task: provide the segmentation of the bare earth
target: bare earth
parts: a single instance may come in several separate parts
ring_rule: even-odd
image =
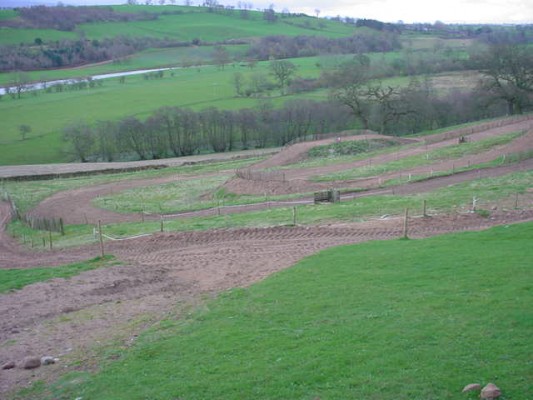
[[[96,368],[102,346],[113,344],[115,348],[130,345],[141,331],[165,318],[185,314],[190,307],[200,304],[203,298],[231,288],[247,286],[291,265],[303,258],[328,247],[371,240],[386,240],[401,237],[403,230],[403,218],[389,218],[350,224],[223,230],[201,232],[163,233],[132,240],[106,243],[106,252],[115,255],[120,264],[82,273],[70,279],[56,279],[27,286],[21,290],[0,295],[0,367],[11,360],[18,363],[27,355],[59,357],[58,363],[33,370],[13,369],[0,371],[0,399],[11,390],[25,386],[37,380],[52,380],[66,372],[79,369],[90,370]],[[182,178],[168,177],[160,180],[130,181],[84,188],[54,195],[54,202],[45,200],[33,212],[39,215],[62,216],[68,223],[77,223],[85,220],[126,221],[136,217],[93,208],[90,202],[94,197],[116,191]],[[498,208],[487,219],[471,213],[412,218],[409,223],[409,237],[420,238],[449,232],[484,229],[496,225],[533,220],[532,192],[521,201],[526,205],[520,210],[504,211]],[[31,251],[22,247],[5,232],[4,228],[9,218],[9,209],[6,203],[0,203],[0,268],[27,268],[37,266],[53,266],[92,258],[100,254],[97,245],[58,251]],[[399,193],[410,193],[429,190],[480,176],[477,171],[394,188]],[[290,182],[298,180],[303,185],[314,185],[306,181],[310,176],[358,166],[352,165],[324,167],[321,171],[293,170]],[[517,141],[476,159],[493,159],[498,155],[513,152],[515,146],[532,148],[531,132]],[[502,174],[518,169],[532,169],[533,163],[527,162],[519,165],[507,166],[484,173]],[[518,130],[516,126],[473,135],[472,141],[483,136]],[[239,182],[233,188],[245,192],[250,191],[250,182]],[[293,156],[285,154],[278,157],[277,166],[288,161]],[[398,155],[394,154],[372,161],[378,164]],[[434,170],[449,169],[448,165],[433,165]],[[274,193],[285,192],[284,187],[272,187]],[[368,181],[368,188],[376,186],[377,178]],[[306,191],[313,191],[313,186],[305,186]],[[441,146],[441,142],[430,146]]]

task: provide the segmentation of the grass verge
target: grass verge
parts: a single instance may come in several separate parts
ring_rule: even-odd
[[[153,399],[344,399],[391,400],[479,398],[477,393],[461,394],[462,387],[471,382],[493,382],[500,386],[506,399],[530,398],[530,334],[533,322],[530,305],[533,300],[529,279],[531,271],[533,223],[492,228],[487,231],[447,235],[421,240],[401,240],[372,242],[326,250],[249,288],[227,291],[184,320],[167,320],[141,336],[134,347],[115,362],[108,362],[97,375],[72,373],[50,387],[40,383],[20,397],[26,399]]]
[[[25,269],[0,269],[0,293],[4,293],[13,290],[17,290],[34,283],[44,281],[55,278],[69,278],[86,271],[116,264],[115,257],[107,255],[105,256],[92,259],[85,262],[56,267],[52,267]]]

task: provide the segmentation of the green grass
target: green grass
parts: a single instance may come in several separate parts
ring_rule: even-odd
[[[132,55],[120,62],[110,62],[102,64],[91,64],[81,67],[60,69],[56,70],[48,70],[30,71],[26,73],[31,81],[47,81],[61,79],[84,78],[84,77],[125,71],[149,69],[164,67],[180,67],[194,63],[194,65],[204,65],[212,63],[212,55],[214,46],[203,46],[199,47],[186,47],[155,49],[148,49]],[[240,58],[248,47],[247,45],[231,45],[226,48],[231,57]],[[13,74],[9,73],[0,73],[0,85],[9,85],[13,78]]]
[[[0,164],[27,164],[55,162],[68,160],[69,156],[64,149],[64,145],[61,141],[61,131],[65,125],[81,118],[88,122],[95,122],[99,120],[115,120],[130,114],[142,119],[151,114],[154,110],[163,106],[177,106],[199,110],[212,106],[224,109],[236,109],[253,107],[261,100],[235,97],[234,87],[231,82],[232,75],[240,69],[246,75],[253,73],[244,67],[219,69],[209,66],[200,68],[178,70],[172,78],[168,73],[162,80],[146,80],[141,76],[126,77],[126,84],[120,84],[117,79],[107,79],[102,87],[89,90],[58,93],[42,93],[36,96],[25,94],[22,100],[3,99],[0,103]],[[28,140],[22,141],[19,132],[20,124],[26,124],[33,128]],[[260,63],[254,71],[268,74],[269,62]],[[305,71],[312,61],[303,59],[295,61]],[[281,96],[275,101],[278,105],[292,98],[303,96]],[[325,99],[328,94],[324,92],[321,98]]]
[[[212,194],[233,175],[217,174],[218,175],[177,181],[160,185],[142,187],[124,191],[118,194],[108,196],[100,197],[94,200],[93,204],[99,207],[119,212],[129,213],[136,212],[165,213],[214,207],[218,204],[218,199],[213,198]]]
[[[308,156],[313,158],[336,157],[350,155],[358,155],[362,153],[367,153],[371,151],[375,151],[390,147],[396,144],[395,142],[389,140],[377,139],[375,140],[343,141],[326,145],[314,147],[308,151]]]
[[[56,267],[49,267],[25,269],[0,269],[0,294],[14,290],[19,290],[26,286],[37,282],[41,282],[56,278],[62,278],[67,279],[77,275],[82,272],[117,264],[113,256],[106,255],[105,257],[98,257],[88,261],[79,263]]]
[[[232,78],[235,72],[242,72],[247,80],[253,74],[269,75],[269,62],[260,62],[253,71],[239,64],[220,70],[212,66],[205,66],[175,70],[173,77],[168,71],[161,80],[146,80],[141,76],[128,76],[124,85],[115,78],[105,80],[102,87],[85,90],[47,93],[41,92],[23,93],[22,99],[14,100],[5,95],[0,102],[0,165],[63,162],[73,159],[62,140],[62,130],[67,124],[82,119],[90,123],[102,120],[117,120],[131,114],[143,120],[161,106],[176,106],[198,110],[213,106],[222,109],[232,110],[255,107],[261,99],[236,97]],[[148,51],[132,58],[131,68],[171,63],[175,56],[177,64],[187,56],[185,50]],[[266,94],[277,107],[285,102],[292,99],[327,100],[330,91],[324,90],[279,97],[279,90]],[[310,57],[291,60],[298,66],[297,75],[306,78],[313,78],[319,76],[320,70],[316,65],[325,59],[321,57]],[[122,69],[126,66],[107,64],[102,66],[65,72],[65,76],[78,76],[110,69]],[[408,77],[386,79],[384,85],[403,85],[408,83]],[[19,128],[23,123],[33,129],[26,140],[21,140]],[[61,72],[51,71],[47,77],[60,77]],[[0,75],[0,79],[11,80],[12,74]],[[34,72],[31,79],[40,79],[39,72]]]
[[[76,40],[79,36],[77,33],[73,32],[60,31],[52,29],[21,29],[4,27],[0,27],[0,45],[15,45],[33,43],[36,38],[40,38],[47,42],[51,42],[61,40]]]
[[[317,35],[329,37],[339,37],[348,36],[355,30],[351,26],[333,21],[325,21],[325,29],[310,29],[286,23],[282,18],[278,23],[271,24],[263,20],[261,14],[253,12],[253,18],[245,21],[237,16],[229,16],[208,12],[204,9],[192,7],[185,9],[181,7],[168,7],[163,10],[186,10],[183,14],[173,15],[160,15],[157,20],[118,22],[105,22],[81,24],[76,27],[76,31],[83,31],[88,39],[100,39],[122,35],[134,37],[148,37],[162,39],[168,38],[180,41],[189,42],[196,38],[204,42],[212,42],[233,39],[277,35],[282,30],[284,35],[290,36],[305,35]],[[40,37],[45,42],[67,38],[75,38],[79,35],[74,32],[63,32],[51,30],[4,28],[0,37],[0,44],[32,43],[36,37]],[[296,18],[301,21],[307,20],[311,22],[312,27],[316,28],[316,19],[309,17]],[[164,9],[156,7],[148,11],[156,12]],[[144,11],[139,7],[135,6],[135,11]]]
[[[530,337],[533,321],[530,305],[533,300],[530,282],[531,271],[533,223],[503,226],[486,231],[441,236],[423,240],[373,242],[330,249],[302,261],[295,266],[248,288],[229,290],[183,320],[169,319],[142,335],[131,349],[123,352],[117,361],[107,362],[97,374],[71,373],[50,387],[38,382],[32,390],[24,392],[24,399],[127,399],[321,399],[412,400],[478,398],[478,393],[460,394],[462,387],[469,383],[496,383],[502,390],[504,399],[530,398],[531,392]]]

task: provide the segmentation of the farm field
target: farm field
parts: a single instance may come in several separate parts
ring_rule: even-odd
[[[83,31],[86,37],[92,40],[121,35],[126,35],[134,37],[170,38],[185,42],[189,42],[196,38],[204,42],[220,41],[239,38],[245,38],[279,34],[280,29],[279,25],[269,23],[262,18],[262,13],[250,12],[251,18],[246,20],[234,15],[223,15],[208,12],[205,8],[193,7],[167,6],[166,10],[176,11],[185,10],[182,14],[168,15],[159,15],[158,20],[80,24],[77,31]],[[283,27],[283,34],[289,36],[317,34],[328,37],[336,37],[349,36],[355,28],[337,22],[324,20],[323,27],[318,28],[316,18],[308,17],[292,17],[282,19],[280,23]],[[33,43],[34,39],[38,37],[45,41],[64,39],[76,39],[79,35],[74,32],[64,32],[53,30],[9,28],[3,27],[0,44],[6,44]],[[161,12],[161,8],[135,6],[131,7],[123,6],[115,6],[114,10],[137,13],[149,10],[156,13]],[[12,17],[7,15],[2,11],[2,16],[7,18]],[[303,24],[305,20],[309,21],[308,25]],[[175,26],[181,27],[178,31]]]
[[[0,165],[19,164],[33,164],[72,161],[73,155],[69,154],[62,139],[62,130],[66,125],[80,120],[90,123],[105,120],[117,120],[126,116],[133,116],[143,119],[162,106],[172,105],[198,111],[211,107],[229,110],[256,107],[265,101],[271,101],[274,106],[280,106],[289,100],[300,99],[327,100],[328,90],[319,90],[307,93],[281,96],[277,90],[267,99],[259,98],[236,97],[231,78],[236,71],[242,72],[246,78],[256,74],[268,75],[269,62],[260,62],[252,72],[243,66],[230,67],[220,70],[213,66],[206,66],[176,70],[173,77],[167,71],[164,78],[159,80],[145,80],[142,75],[128,77],[123,85],[116,79],[107,79],[102,87],[81,91],[40,94],[36,96],[27,93],[21,100],[6,99],[0,103],[0,112],[3,117],[0,121],[1,136],[0,137]],[[315,78],[319,71],[314,64],[325,59],[311,57],[292,60],[298,69],[298,76],[304,78]],[[383,80],[383,84],[400,85],[407,85],[409,80],[405,77]],[[31,127],[32,131],[23,141],[18,128],[22,123]],[[452,81],[457,80],[459,85],[465,85],[462,75],[452,74],[448,79],[449,88],[453,87]],[[442,75],[435,79],[444,80]]]
[[[150,48],[117,60],[60,69],[0,72],[0,85],[8,87],[18,81],[35,82],[73,78],[80,79],[100,74],[164,67],[177,67],[171,72],[167,70],[163,79],[149,80],[142,76],[129,76],[123,82],[116,78],[105,79],[103,85],[83,90],[42,91],[22,92],[20,98],[4,95],[0,107],[0,165],[68,162],[77,159],[63,140],[63,130],[68,124],[81,121],[92,124],[102,121],[116,121],[130,115],[144,121],[154,110],[164,106],[177,106],[199,111],[213,106],[222,110],[255,109],[267,101],[277,108],[294,99],[328,100],[331,92],[326,89],[317,89],[307,92],[283,95],[278,88],[271,89],[259,96],[239,97],[235,94],[234,77],[236,72],[242,73],[245,80],[268,80],[272,78],[267,61],[260,62],[252,69],[247,66],[245,53],[254,41],[265,36],[279,34],[280,28],[287,37],[301,35],[334,38],[349,38],[354,32],[372,37],[376,32],[336,21],[302,16],[283,16],[275,25],[264,21],[261,12],[251,11],[249,20],[240,19],[237,12],[229,12],[223,15],[209,12],[203,7],[168,6],[164,7],[115,6],[116,11],[162,13],[157,20],[80,24],[75,32],[21,28],[1,27],[0,44],[34,43],[37,38],[46,43],[64,38],[75,39],[82,35],[88,40],[101,40],[105,37],[127,36],[159,39],[170,38],[189,44],[193,41],[200,41],[201,45],[166,48]],[[399,38],[403,45],[403,50],[366,52],[365,56],[377,67],[384,69],[383,85],[406,86],[410,80],[405,71],[396,76],[384,71],[392,65],[404,65],[410,62],[420,63],[428,55],[441,57],[440,62],[460,62],[468,58],[467,50],[472,41],[467,39],[441,39],[435,36],[407,33]],[[328,71],[344,61],[353,59],[353,54],[293,58],[287,59],[297,66],[296,79],[317,79],[322,71]],[[472,87],[477,83],[477,71],[450,72],[434,76],[438,90],[443,92]],[[223,69],[212,66],[215,45],[221,43],[227,51],[230,63]],[[3,9],[0,13],[2,21],[16,18],[16,12]],[[21,135],[21,126],[29,127],[29,133]]]
[[[531,224],[510,225],[533,220],[531,119],[503,119],[402,140],[380,150],[360,154],[305,167],[310,149],[383,139],[380,135],[344,136],[339,144],[335,138],[292,145],[272,156],[112,175],[3,183],[3,192],[17,201],[28,218],[63,218],[66,234],[31,229],[17,220],[0,232],[0,273],[25,272],[41,283],[13,283],[18,289],[0,295],[0,311],[9,317],[0,322],[0,360],[19,362],[22,355],[51,353],[59,358],[58,364],[29,371],[19,368],[1,371],[0,393],[9,393],[12,398],[37,399],[100,398],[104,387],[117,389],[116,398],[226,397],[284,398],[289,397],[454,398],[467,383],[495,381],[509,397],[518,398],[529,390],[523,374],[528,334],[526,304],[531,301],[523,283],[528,272],[526,242],[531,240]],[[392,171],[361,179],[336,180],[335,187],[341,190],[341,203],[313,205],[313,192],[330,188],[332,183],[314,182],[312,178],[336,170],[375,167],[394,161],[408,160],[418,153],[434,155],[413,166],[409,161]],[[101,254],[95,223],[101,220],[105,253],[115,257],[96,267],[83,263]],[[0,219],[5,225],[10,219],[9,203],[1,202]],[[371,241],[375,242],[329,250],[291,266],[325,248]],[[452,232],[484,230],[495,225],[500,227],[482,232],[425,238]],[[141,377],[142,389],[125,378],[133,370]],[[63,270],[42,276],[43,267],[66,265]],[[489,329],[487,320],[498,319],[502,324]],[[205,373],[213,376],[212,385],[203,385]],[[363,346],[351,354],[353,339]],[[393,340],[393,332],[402,337],[401,345]],[[407,224],[403,218],[406,207],[410,210]],[[18,393],[15,389],[29,384],[30,388]],[[507,335],[509,325],[514,327],[512,339]],[[58,279],[71,269],[70,279]],[[428,309],[418,307],[422,296]],[[391,187],[386,182],[402,175]],[[490,278],[479,280],[471,278],[481,274]],[[365,294],[374,284],[381,288]],[[415,357],[420,368],[412,370]],[[412,240],[396,240],[407,234]],[[463,135],[467,143],[457,144]]]

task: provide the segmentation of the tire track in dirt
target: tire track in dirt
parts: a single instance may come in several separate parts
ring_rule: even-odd
[[[477,141],[513,132],[528,131],[528,133],[506,145],[499,146],[489,151],[455,160],[437,161],[427,165],[379,175],[379,176],[348,181],[313,182],[309,180],[313,177],[334,173],[346,170],[389,163],[404,158],[428,153],[430,151],[457,144],[457,138],[447,139],[443,135],[443,140],[425,145],[407,148],[391,153],[353,162],[333,164],[319,167],[284,169],[285,181],[257,181],[234,178],[224,186],[228,191],[240,194],[261,195],[265,193],[272,195],[289,194],[322,190],[329,188],[350,185],[355,185],[359,188],[366,188],[379,186],[379,182],[398,177],[401,173],[406,174],[428,174],[432,171],[435,172],[444,171],[476,164],[491,161],[503,155],[533,149],[533,133],[532,122],[528,120],[514,123],[464,136],[470,141]],[[290,156],[284,156],[283,152],[291,152],[290,146],[270,159],[281,159],[290,158]],[[270,167],[275,166],[267,163],[268,160],[250,167],[255,170],[256,166],[268,165]],[[306,150],[312,147],[311,143],[306,143]],[[295,152],[300,155],[300,148]]]
[[[67,280],[57,279],[28,286],[16,292],[0,295],[0,344],[0,362],[19,361],[26,355],[64,354],[73,349],[90,365],[90,355],[84,355],[96,341],[104,341],[121,327],[126,327],[122,334],[126,340],[143,327],[131,328],[131,322],[147,313],[150,321],[156,321],[175,308],[176,303],[189,304],[206,294],[219,292],[230,288],[247,286],[275,272],[291,266],[301,259],[329,247],[372,240],[387,240],[401,237],[403,221],[399,218],[352,224],[337,224],[329,226],[281,227],[191,232],[162,233],[134,240],[106,244],[107,252],[116,255],[123,265],[88,271]],[[414,218],[410,224],[410,238],[425,237],[448,232],[483,229],[494,225],[533,220],[533,210],[493,214],[492,218],[483,218],[476,214]],[[1,378],[0,393],[27,383],[33,377],[44,380],[49,375],[54,377],[65,371],[63,366],[29,371],[22,370],[0,371]],[[20,250],[19,258],[30,257],[29,262],[37,262],[40,257],[54,257],[58,254],[29,255]],[[62,251],[62,257],[81,257],[79,249]]]

